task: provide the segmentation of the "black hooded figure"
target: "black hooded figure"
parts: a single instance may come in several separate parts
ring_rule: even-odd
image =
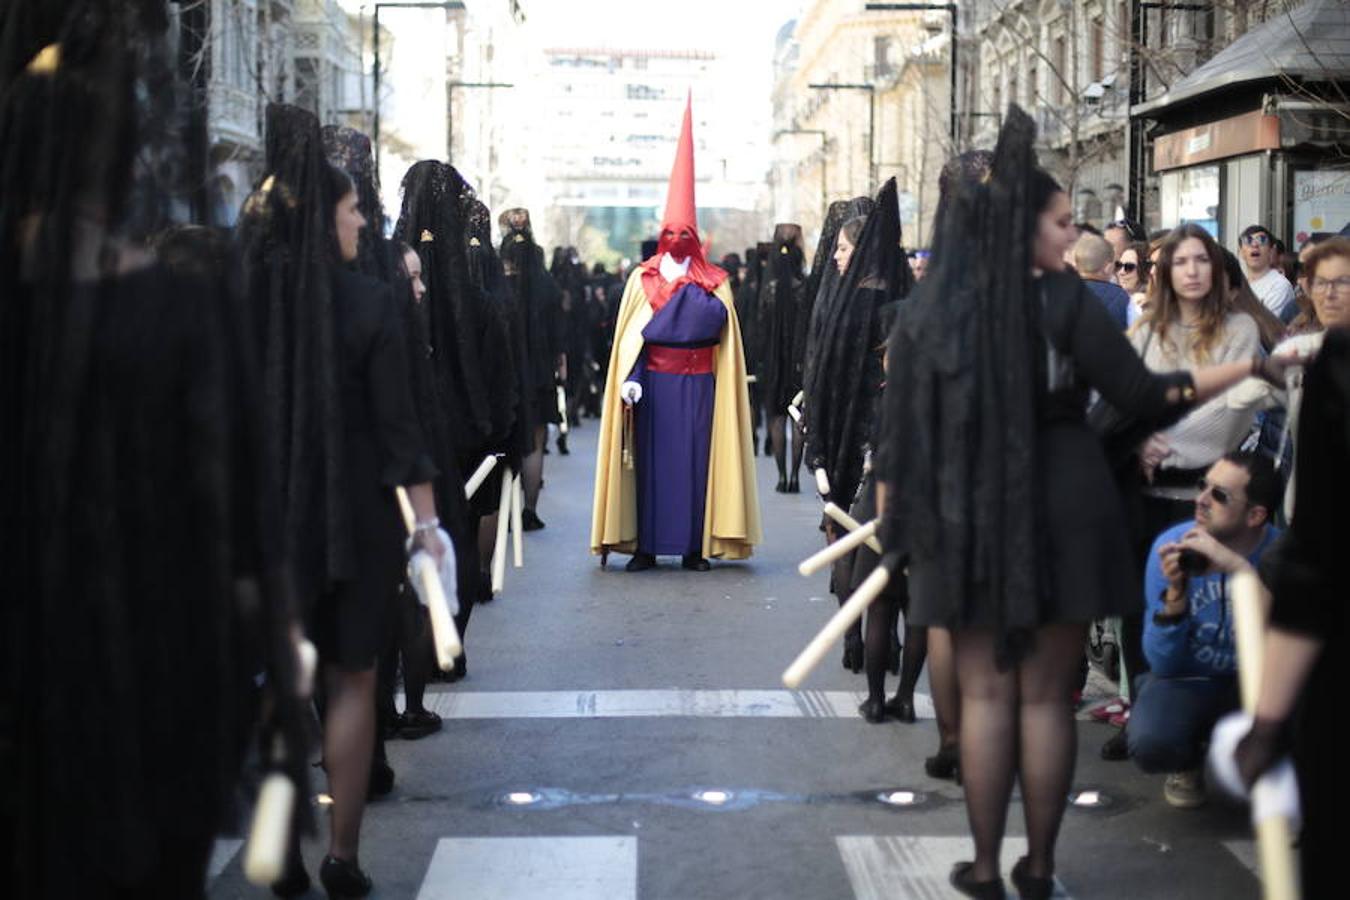
[[[588,301],[589,279],[576,247],[556,247],[550,273],[560,292],[559,327],[565,358],[566,376],[564,386],[565,400],[560,415],[566,414],[570,425],[580,424],[577,412],[580,403],[589,390],[591,369],[589,353],[591,316]],[[567,435],[560,430],[556,442],[560,455],[568,455]]]
[[[264,707],[266,745],[286,751],[265,761],[293,778],[299,797],[309,796],[304,701],[296,692],[295,613],[280,548],[274,491],[263,458],[261,402],[248,322],[227,237],[208,228],[166,225],[187,199],[175,69],[164,2],[21,2],[0,11],[0,410],[0,574],[0,880],[6,896],[48,900],[147,897],[202,898],[214,836],[237,828],[235,798],[245,753]]]
[[[733,252],[724,255],[719,264],[728,274],[728,280],[734,298],[741,288],[742,280],[741,274],[742,262],[739,255]]]
[[[759,293],[768,245],[762,243],[745,250],[746,277],[733,298],[737,319],[741,326],[747,374],[756,378],[749,385],[749,398],[752,421],[752,440],[754,452],[758,454],[760,446],[758,432],[762,417],[762,386],[759,380],[762,369],[759,329]]]
[[[805,303],[804,251],[800,226],[788,222],[775,226],[772,248],[766,262],[759,293],[759,335],[762,364],[760,373],[770,441],[779,473],[777,492],[795,493],[799,491],[798,473],[803,453],[803,435],[796,421],[792,421],[792,467],[788,468],[786,456],[788,408],[801,387],[804,352],[804,328],[799,328]]]
[[[883,443],[877,467],[887,569],[909,565],[910,622],[951,631],[961,696],[961,768],[977,858],[952,870],[952,883],[969,896],[1002,896],[998,856],[1014,777],[1020,780],[1029,852],[1012,870],[1022,897],[1049,897],[1053,887],[1054,846],[1072,778],[1076,731],[1069,703],[1089,621],[1132,610],[1139,596],[1123,511],[1100,441],[1084,419],[1089,390],[1095,389],[1118,409],[1161,428],[1250,373],[1249,362],[1167,374],[1151,373],[1075,274],[1063,271],[1062,253],[1072,243],[1072,209],[1066,194],[1034,161],[1035,125],[1016,105],[1006,116],[987,181],[957,185],[937,224],[930,269],[898,314],[889,344]]]
[[[556,396],[556,382],[559,377],[566,378],[566,365],[560,323],[560,297],[558,288],[544,265],[543,250],[535,243],[528,211],[522,208],[513,208],[502,213],[499,219],[502,235],[500,257],[521,326],[521,344],[517,347],[523,359],[526,377],[523,388],[529,399],[531,418],[531,440],[522,473],[524,496],[523,526],[526,531],[542,529],[544,525],[536,510],[543,479],[543,458],[549,425],[561,423]]]
[[[269,430],[269,461],[281,483],[285,545],[296,560],[296,574],[325,673],[324,758],[332,800],[330,847],[319,874],[329,892],[363,895],[371,886],[356,857],[375,740],[376,662],[387,627],[385,617],[403,576],[405,530],[394,498],[394,487],[406,486],[417,518],[416,544],[438,558],[448,551],[438,536],[433,484],[437,471],[428,455],[411,394],[403,320],[388,285],[346,267],[358,258],[360,229],[365,225],[351,177],[322,158],[317,120],[304,109],[272,105],[267,114],[267,174],[245,204],[237,233],[245,251],[244,270],[263,357],[264,398]],[[286,887],[291,890],[308,881],[296,856]]]

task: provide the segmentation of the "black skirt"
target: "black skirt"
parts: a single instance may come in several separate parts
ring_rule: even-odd
[[[1084,423],[1068,422],[1046,426],[1040,434],[1042,502],[1045,510],[1046,539],[1042,545],[1051,587],[1037,614],[1039,624],[1078,623],[1139,611],[1143,605],[1140,571],[1135,567],[1122,501],[1113,480],[1099,439]],[[995,604],[981,598],[978,584],[970,592],[971,607],[962,618],[953,618],[954,607],[944,595],[946,580],[935,560],[912,559],[910,563],[911,623],[922,626],[995,628]]]

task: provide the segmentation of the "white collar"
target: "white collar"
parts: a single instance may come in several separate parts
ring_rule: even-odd
[[[687,274],[692,259],[688,256],[682,261],[677,261],[667,252],[662,255],[659,265],[659,271],[663,279],[670,283]]]

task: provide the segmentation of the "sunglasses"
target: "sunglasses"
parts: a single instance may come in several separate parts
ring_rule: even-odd
[[[1203,495],[1207,490],[1215,502],[1222,506],[1227,506],[1233,499],[1232,494],[1228,489],[1212,484],[1202,477],[1197,484],[1198,495]]]
[[[1240,237],[1240,243],[1245,246],[1267,246],[1271,244],[1273,240],[1270,235],[1259,232]]]
[[[1115,271],[1119,273],[1133,273],[1137,270],[1142,271],[1148,271],[1149,263],[1138,264],[1133,262],[1125,262],[1117,261],[1114,263]]]

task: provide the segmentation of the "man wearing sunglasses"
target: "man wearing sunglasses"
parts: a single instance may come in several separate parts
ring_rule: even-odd
[[[1236,645],[1226,589],[1231,575],[1251,569],[1278,532],[1269,522],[1279,505],[1280,484],[1270,459],[1255,453],[1230,453],[1211,466],[1201,481],[1193,519],[1168,528],[1155,541],[1145,573],[1145,615],[1143,648],[1152,672],[1139,676],[1126,736],[1132,757],[1145,772],[1169,773],[1163,788],[1166,801],[1177,808],[1195,808],[1205,802],[1201,771],[1207,737],[1217,719],[1238,706]]]
[[[1276,265],[1279,258],[1276,239],[1267,227],[1260,225],[1251,225],[1244,230],[1239,238],[1241,258],[1246,265],[1250,287],[1263,304],[1285,322],[1296,309],[1293,287]]]

